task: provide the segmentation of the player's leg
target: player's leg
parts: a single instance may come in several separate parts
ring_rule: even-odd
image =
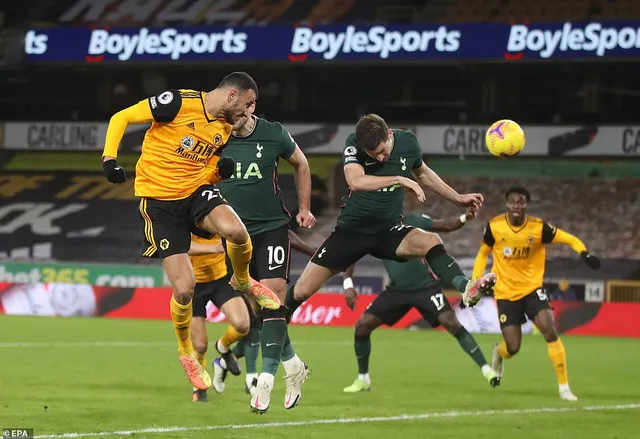
[[[500,384],[500,379],[495,371],[489,366],[483,353],[475,339],[460,323],[455,314],[448,305],[446,311],[439,300],[442,300],[448,304],[448,301],[442,293],[430,296],[436,298],[433,305],[436,309],[438,323],[444,327],[449,333],[455,337],[463,351],[467,353],[480,368],[483,375],[493,388]],[[439,312],[436,308],[441,307]],[[426,319],[428,315],[423,315]],[[433,315],[433,312],[429,313]]]
[[[354,393],[364,391],[369,391],[371,388],[371,381],[369,373],[369,360],[371,352],[371,341],[370,336],[373,331],[383,324],[391,326],[404,316],[410,309],[410,306],[402,303],[399,299],[397,292],[387,289],[376,297],[355,325],[354,334],[354,350],[357,361],[358,369],[358,376],[354,382],[349,386],[342,390],[347,393]]]
[[[555,324],[555,319],[552,311],[545,291],[542,288],[526,297],[525,309],[527,314],[533,321],[538,328],[545,339],[547,344],[548,354],[556,373],[560,397],[565,400],[572,401],[577,401],[578,399],[569,388],[566,354],[564,346],[561,340],[558,336]]]
[[[232,285],[240,291],[251,292],[262,306],[268,309],[277,309],[280,305],[277,296],[272,292],[250,277],[249,272],[249,266],[252,255],[252,242],[244,224],[232,208],[224,200],[218,189],[214,186],[204,186],[197,190],[192,199],[191,216],[197,227],[211,233],[218,233],[226,242],[227,255],[231,262],[233,269]]]
[[[208,339],[205,321],[206,308],[197,306],[194,299],[194,314],[192,322],[191,338],[195,353],[201,368],[206,369],[206,355],[208,344]],[[207,390],[200,390],[194,387],[193,389],[192,400],[195,402],[208,402]]]
[[[503,340],[503,342],[494,346],[491,366],[497,373],[501,380],[504,372],[504,360],[510,359],[519,352],[522,340],[522,333],[521,326],[526,320],[524,312],[524,305],[522,300],[513,301],[497,299],[497,307]]]
[[[217,393],[222,393],[224,390],[224,382],[227,370],[234,375],[241,375],[241,370],[237,360],[231,350],[231,346],[243,338],[249,332],[250,322],[250,317],[248,308],[246,303],[239,293],[230,286],[228,276],[210,283],[213,287],[212,301],[225,315],[229,324],[225,332],[215,343],[216,350],[222,355],[213,361],[214,374],[213,386]]]
[[[425,258],[433,271],[441,280],[454,286],[462,295],[462,299],[467,306],[474,306],[483,297],[492,293],[497,278],[493,273],[489,273],[476,280],[469,280],[453,257],[448,254],[439,236],[436,234],[417,229],[410,228],[404,225],[396,225],[385,235],[386,239],[383,243],[386,247],[396,249],[393,258],[407,259],[412,258]]]
[[[211,384],[211,379],[206,370],[201,367],[196,358],[191,340],[191,325],[193,313],[192,301],[195,287],[195,278],[190,260],[187,254],[191,244],[191,235],[182,211],[184,207],[184,201],[164,201],[142,198],[139,207],[140,214],[143,219],[143,227],[145,248],[143,252],[143,257],[158,257],[162,259],[163,266],[172,287],[172,297],[170,301],[170,312],[178,343],[179,359],[191,384],[201,390],[206,390]]]
[[[287,310],[283,307],[276,312],[267,309],[262,312],[263,320],[261,337],[262,359],[262,369],[257,383],[265,381],[272,382],[281,360],[285,371],[285,379],[286,385],[284,405],[286,409],[295,408],[301,396],[301,388],[309,373],[308,367],[296,354],[288,335],[287,321],[283,317]],[[278,295],[281,303],[285,302],[287,282],[289,276],[290,254],[290,245],[288,227],[283,227],[278,229],[260,234],[254,237],[254,268],[260,282]]]

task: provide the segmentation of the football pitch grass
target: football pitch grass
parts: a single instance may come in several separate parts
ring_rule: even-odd
[[[169,321],[137,321],[90,318],[45,318],[0,316],[0,428],[34,428],[36,437],[226,438],[425,438],[533,438],[628,439],[640,437],[640,340],[564,336],[568,357],[570,384],[580,401],[575,404],[559,400],[554,374],[541,336],[525,336],[519,356],[507,362],[502,386],[493,390],[450,335],[433,331],[378,330],[372,337],[373,347],[371,362],[372,392],[349,395],[341,392],[357,375],[350,328],[290,327],[290,334],[299,356],[309,364],[313,373],[305,384],[300,405],[292,410],[284,410],[284,371],[280,366],[268,414],[261,416],[250,413],[243,378],[229,376],[226,392],[218,396],[211,388],[208,403],[191,402],[191,388],[179,364],[172,326]],[[476,336],[488,358],[499,335]],[[225,325],[208,325],[211,340],[223,331]]]

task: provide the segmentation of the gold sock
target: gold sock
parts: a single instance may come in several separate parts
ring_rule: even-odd
[[[554,367],[556,373],[557,379],[559,385],[564,385],[568,384],[568,375],[566,363],[566,353],[562,341],[559,339],[553,342],[547,344],[548,352],[549,357]]]
[[[193,347],[190,336],[191,336],[191,324],[193,312],[192,305],[192,301],[185,305],[178,303],[172,295],[170,303],[171,316],[178,342],[179,355],[189,355],[193,353]]]
[[[220,338],[220,342],[222,346],[228,349],[236,342],[242,339],[247,333],[242,334],[238,332],[230,325],[228,325],[225,334]]]
[[[506,343],[502,342],[498,347],[498,353],[500,357],[504,359],[508,359],[512,357],[509,353],[507,349]]]
[[[200,365],[201,365],[203,369],[206,369],[206,353],[200,354],[202,353],[196,352],[196,356]]]
[[[227,246],[227,253],[232,265],[235,278],[240,285],[248,285],[250,281],[249,269],[249,265],[252,255],[252,243],[249,237],[246,243],[241,244],[237,244],[227,241],[226,248]]]

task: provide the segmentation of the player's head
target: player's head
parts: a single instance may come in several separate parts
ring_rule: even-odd
[[[252,77],[245,72],[234,72],[224,77],[216,89],[221,91],[225,99],[222,108],[222,115],[228,123],[234,125],[238,122],[249,117],[249,108],[254,104],[258,97],[258,88],[256,83]]]
[[[383,162],[389,160],[393,146],[393,135],[383,118],[375,114],[369,114],[360,118],[356,126],[356,139],[358,146],[364,150],[368,155],[378,161]]]
[[[529,191],[523,187],[511,187],[505,194],[507,213],[511,222],[517,224],[521,224],[525,220],[529,203],[531,198]]]
[[[247,111],[247,117],[243,117],[238,119],[233,125],[233,131],[237,131],[241,130],[246,127],[249,131],[251,127],[250,122],[252,118],[250,117],[254,114],[256,106],[255,100]]]

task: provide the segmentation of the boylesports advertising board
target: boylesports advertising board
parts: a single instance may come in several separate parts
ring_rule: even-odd
[[[167,61],[286,61],[292,62],[317,61],[362,61],[417,60],[429,61],[464,60],[520,60],[629,58],[640,57],[640,21],[590,21],[586,22],[518,23],[478,23],[445,25],[429,24],[356,26],[352,25],[221,27],[186,27],[80,28],[56,27],[28,29],[25,36],[24,49],[27,59],[32,62],[61,61],[96,62]]]

